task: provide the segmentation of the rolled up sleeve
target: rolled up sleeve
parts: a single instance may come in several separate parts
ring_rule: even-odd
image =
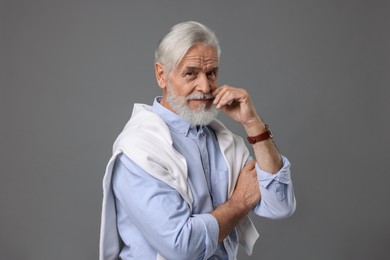
[[[256,163],[256,168],[261,195],[261,200],[257,206],[253,210],[255,214],[265,217],[275,219],[286,218],[293,214],[295,210],[296,206],[296,202],[294,193],[293,186],[291,179],[291,165],[286,157],[282,156],[283,167],[275,174],[263,171]]]

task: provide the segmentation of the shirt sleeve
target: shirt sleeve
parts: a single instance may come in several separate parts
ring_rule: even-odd
[[[272,174],[264,171],[256,164],[256,167],[261,195],[261,199],[259,203],[253,210],[255,214],[265,217],[275,219],[286,218],[293,214],[295,210],[296,206],[296,202],[294,193],[293,186],[291,179],[291,173],[290,169],[291,165],[286,157],[282,156],[282,160],[283,164],[282,168],[276,174]]]
[[[115,196],[118,201],[120,206],[154,249],[166,259],[206,259],[210,257],[217,248],[219,230],[218,223],[212,215],[208,214],[192,214],[186,201],[182,198],[178,192],[167,184],[155,178],[146,172],[123,154],[117,159],[113,175],[113,188]]]

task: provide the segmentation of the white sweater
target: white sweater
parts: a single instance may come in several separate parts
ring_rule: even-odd
[[[172,140],[169,129],[163,120],[156,114],[152,112],[150,106],[142,104],[135,104],[131,118],[113,145],[113,154],[106,168],[106,172],[103,181],[103,199],[100,238],[100,260],[118,259],[122,242],[119,236],[116,217],[115,200],[112,189],[112,173],[116,158],[119,154],[123,153],[143,169],[151,175],[167,184],[176,190],[188,204],[191,209],[192,207],[193,197],[187,181],[187,167],[186,160],[172,146]],[[232,195],[239,174],[249,156],[249,152],[241,138],[233,134],[218,120],[214,120],[210,125],[216,134],[220,148],[228,166],[229,174],[228,197]],[[254,244],[259,236],[254,226],[249,217],[244,217],[237,227],[240,244],[248,255],[251,255]],[[157,259],[163,259],[160,255]]]

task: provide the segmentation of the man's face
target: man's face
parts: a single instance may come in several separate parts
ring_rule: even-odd
[[[172,69],[167,78],[165,86],[163,89],[163,97],[161,104],[188,120],[194,124],[208,124],[216,115],[216,109],[212,106],[213,98],[211,94],[217,87],[218,59],[217,53],[214,47],[198,44],[189,49],[189,50],[177,66]]]

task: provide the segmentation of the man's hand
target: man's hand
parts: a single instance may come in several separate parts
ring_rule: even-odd
[[[259,201],[261,197],[259,187],[255,165],[255,161],[251,160],[246,165],[241,171],[238,178],[235,189],[230,199],[226,202],[214,210],[211,214],[217,219],[219,226],[219,242],[221,242],[236,226],[242,218],[246,216],[249,212]]]
[[[238,177],[235,189],[232,195],[231,199],[233,203],[237,203],[239,205],[244,205],[248,213],[260,200],[261,196],[255,166],[255,160],[250,160],[241,171]]]
[[[246,90],[241,88],[237,88],[227,85],[223,85],[215,90],[212,94],[215,98],[213,104],[219,109],[223,109],[226,113],[231,118],[245,126],[253,124],[260,121],[260,119],[252,102],[250,98],[249,94]]]
[[[249,94],[245,89],[237,88],[228,85],[224,85],[213,91],[214,100],[213,103],[218,109],[223,109],[227,115],[236,121],[242,124],[248,136],[257,136],[265,131],[265,125],[261,118],[258,114],[250,98]],[[260,168],[265,171],[272,173],[277,173],[282,166],[281,157],[271,138],[252,145],[254,150],[257,162]]]

